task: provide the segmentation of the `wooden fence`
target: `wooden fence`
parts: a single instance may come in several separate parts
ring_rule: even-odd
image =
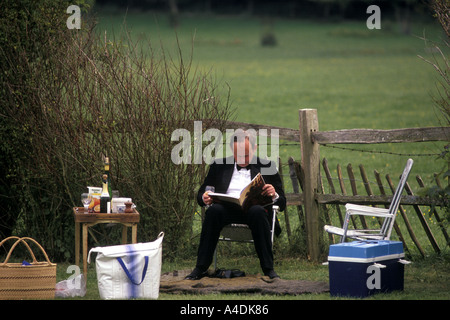
[[[375,177],[379,191],[379,195],[374,194],[363,166],[359,167],[361,176],[367,195],[358,194],[355,184],[355,174],[351,165],[347,166],[348,179],[351,184],[352,193],[349,195],[343,182],[342,168],[338,164],[337,171],[337,177],[333,178],[326,159],[320,160],[320,145],[329,144],[369,144],[437,141],[450,141],[450,127],[436,127],[383,130],[361,129],[343,130],[320,132],[318,126],[317,109],[300,109],[299,114],[299,130],[238,122],[229,122],[227,128],[263,129],[269,136],[276,132],[280,140],[295,141],[300,143],[301,153],[301,162],[299,163],[290,158],[288,162],[289,168],[289,174],[294,192],[287,195],[288,206],[296,206],[300,221],[305,230],[308,256],[312,261],[319,262],[324,256],[323,247],[323,226],[319,212],[323,212],[323,218],[329,223],[328,208],[334,205],[341,224],[343,214],[339,206],[348,203],[389,206],[392,197],[383,186],[379,173],[375,171]],[[405,212],[403,206],[408,205],[413,207],[434,250],[440,253],[440,248],[423,215],[419,206],[428,206],[433,207],[446,205],[434,199],[414,195],[409,183],[405,187],[407,195],[403,195],[401,200],[400,213],[405,223],[406,229],[418,250],[424,256],[425,252],[418,240]],[[397,224],[395,230],[407,249],[405,238]],[[388,174],[386,178],[392,194],[395,188]],[[447,231],[441,224],[441,230],[448,244],[449,242]],[[289,215],[285,215],[287,232],[290,233]],[[416,179],[420,188],[425,188],[422,180],[418,175]],[[433,213],[439,224],[442,220],[435,209]],[[324,181],[328,184],[331,193],[325,194]],[[339,192],[332,181],[339,181]],[[320,169],[321,164],[325,175],[323,180]],[[330,241],[335,242],[331,235]],[[362,219],[361,224],[367,223]]]

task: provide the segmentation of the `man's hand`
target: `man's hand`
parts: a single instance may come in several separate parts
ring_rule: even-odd
[[[213,200],[208,194],[208,193],[212,191],[207,191],[203,193],[202,198],[203,201],[206,206],[207,204],[207,206],[212,204]]]
[[[270,184],[265,184],[263,187],[262,195],[272,197],[270,198],[274,198],[276,196],[276,192],[274,187]]]

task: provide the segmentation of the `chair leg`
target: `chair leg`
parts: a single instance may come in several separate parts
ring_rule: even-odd
[[[272,209],[273,209],[272,224],[271,234],[272,250],[273,248],[274,239],[275,229],[275,224],[277,217],[277,215],[279,208],[278,206],[273,206]]]

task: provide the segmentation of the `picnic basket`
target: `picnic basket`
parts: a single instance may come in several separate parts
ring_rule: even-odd
[[[50,262],[47,254],[41,245],[33,239],[28,237],[20,237],[12,236],[5,239],[0,242],[0,247],[6,242],[15,238],[16,242],[11,247],[4,261],[0,265],[0,300],[40,299],[53,299],[55,295],[56,277],[56,264]],[[23,243],[26,247],[31,255],[33,261],[27,264],[19,263],[10,263],[9,260],[13,251],[19,243]],[[34,243],[42,252],[46,261],[38,262],[28,242]]]

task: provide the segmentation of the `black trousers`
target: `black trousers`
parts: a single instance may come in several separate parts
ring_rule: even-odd
[[[269,220],[269,215],[263,207],[258,205],[252,206],[246,214],[238,206],[219,204],[215,203],[206,210],[205,217],[202,227],[197,259],[196,267],[205,272],[212,262],[214,253],[222,228],[226,225],[232,223],[238,223],[247,224],[251,230],[254,242],[255,249],[259,259],[261,267],[264,272],[273,269],[273,259],[271,235],[271,224]]]

